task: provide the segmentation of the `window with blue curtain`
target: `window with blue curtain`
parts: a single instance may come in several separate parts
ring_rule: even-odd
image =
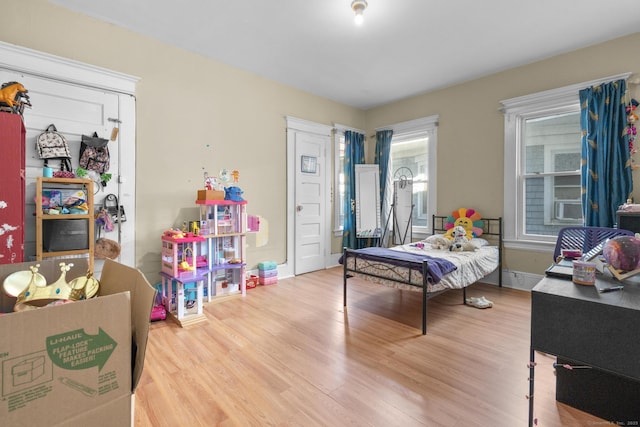
[[[352,249],[358,249],[366,246],[366,239],[360,239],[356,238],[355,219],[355,164],[365,164],[364,134],[348,130],[345,133],[344,160],[344,214],[343,235],[342,246]]]
[[[626,73],[501,101],[505,115],[504,224],[505,242],[527,250],[546,250],[556,241],[558,230],[567,226],[594,225],[611,227],[615,221],[615,213],[619,205],[625,202],[632,190],[631,172],[633,164],[629,150],[628,128],[625,115],[629,96],[625,92],[625,81],[632,73]]]

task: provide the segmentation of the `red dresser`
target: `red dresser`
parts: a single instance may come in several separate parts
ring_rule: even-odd
[[[23,262],[24,254],[25,193],[25,129],[21,115],[0,112],[0,264],[18,263]]]

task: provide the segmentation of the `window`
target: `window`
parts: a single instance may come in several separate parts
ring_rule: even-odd
[[[522,249],[548,248],[554,244],[559,229],[567,226],[583,224],[581,197],[581,138],[579,92],[583,88],[618,78],[613,77],[600,81],[595,81],[502,101],[505,118],[504,221],[505,245]]]
[[[557,114],[544,112],[538,113],[533,117],[521,116],[523,133],[519,136],[524,160],[524,170],[521,176],[524,187],[524,194],[522,198],[524,205],[524,235],[547,235],[556,236],[559,229],[568,225],[582,225],[580,166],[581,153],[580,142],[580,116],[579,111],[565,113]]]
[[[438,116],[435,115],[396,124],[386,127],[393,130],[391,145],[389,172],[386,196],[386,205],[390,208],[384,213],[388,217],[394,194],[394,181],[399,181],[405,174],[409,178],[413,177],[412,186],[413,195],[412,199],[413,209],[411,213],[412,235],[413,239],[423,238],[431,232],[431,216],[436,213],[436,178],[437,174],[436,165]]]
[[[338,124],[334,124],[334,190],[333,195],[334,217],[334,236],[341,236],[344,222],[344,192],[345,188],[344,169],[345,132],[349,130],[363,134],[366,134],[362,130],[351,128]]]
[[[412,230],[414,238],[425,235],[430,231],[431,223],[430,219],[432,214],[436,212],[435,176],[436,172],[435,154],[437,149],[437,124],[438,116],[431,116],[384,127],[384,129],[392,129],[394,133],[391,144],[389,172],[386,195],[386,206],[391,206],[393,199],[393,185],[394,175],[397,171],[397,179],[408,170],[413,177],[413,193]],[[343,209],[344,187],[343,165],[344,155],[344,132],[350,128],[337,125],[334,140],[335,166],[334,189],[334,220],[336,225],[334,231],[336,235],[341,235],[344,215]],[[371,153],[375,148],[375,137],[366,142],[367,152]],[[387,213],[383,212],[382,219],[383,227],[387,221]]]
[[[346,128],[336,125],[336,130],[334,134],[334,151],[335,155],[334,160],[334,191],[333,195],[334,213],[334,235],[340,236],[342,233],[344,221],[344,203],[342,202],[344,198],[344,162],[345,134]]]
[[[392,137],[391,147],[389,172],[393,182],[412,178],[413,201],[413,209],[411,213],[411,222],[415,232],[421,231],[425,232],[428,225],[428,190],[429,186],[428,171],[428,156],[429,136],[410,136],[403,138],[402,136],[396,137]],[[391,194],[394,188],[391,187]]]

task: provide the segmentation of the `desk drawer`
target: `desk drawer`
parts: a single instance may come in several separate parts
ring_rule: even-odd
[[[558,366],[556,377],[556,400],[606,420],[616,425],[640,425],[640,381],[635,381],[597,369],[566,369]],[[557,358],[558,364],[582,365],[578,362],[567,359]]]
[[[635,379],[640,379],[640,311],[596,302],[534,291],[532,292],[531,329],[531,346],[536,350],[563,357]],[[567,286],[576,286],[568,282]]]

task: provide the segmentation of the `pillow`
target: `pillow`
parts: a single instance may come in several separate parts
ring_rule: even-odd
[[[429,236],[422,241],[426,244],[437,245],[441,244],[444,237],[445,239],[445,235],[441,234],[436,234]],[[470,240],[471,244],[472,242],[477,248],[490,245],[490,244],[486,239],[482,238],[475,237]]]
[[[440,241],[440,239],[444,237],[444,235],[442,234],[434,234],[424,239],[423,242],[431,244],[432,243],[436,243]]]
[[[488,246],[489,244],[489,243],[486,239],[473,237],[471,240],[471,242],[475,244],[478,247]]]

